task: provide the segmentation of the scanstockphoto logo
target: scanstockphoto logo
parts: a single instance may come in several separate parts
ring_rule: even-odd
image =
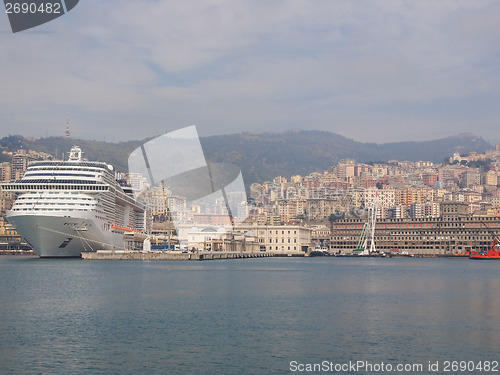
[[[30,29],[51,21],[65,14],[74,8],[79,2],[79,0],[49,0],[45,1],[39,0],[22,0],[20,1],[4,0],[5,9],[11,26],[12,32],[14,33]]]

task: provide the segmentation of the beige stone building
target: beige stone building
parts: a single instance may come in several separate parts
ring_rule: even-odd
[[[216,227],[208,225],[180,225],[177,229],[179,236],[179,242],[189,248],[224,251],[241,251],[246,246],[245,251],[268,251],[286,254],[303,254],[307,252],[311,245],[311,236],[312,228],[300,225],[262,225],[255,223],[238,225],[234,230],[228,227]]]
[[[237,229],[244,232],[251,232],[255,234],[258,243],[261,251],[270,251],[279,253],[302,254],[308,251],[311,245],[311,240],[312,228],[300,225],[262,225],[252,224],[239,226]]]

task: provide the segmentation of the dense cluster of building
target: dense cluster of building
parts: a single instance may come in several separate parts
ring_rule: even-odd
[[[467,156],[453,155],[448,163],[436,164],[429,162],[403,162],[394,160],[384,163],[359,164],[352,160],[346,160],[322,173],[313,173],[307,176],[277,177],[263,184],[253,184],[250,189],[253,205],[250,215],[253,220],[262,223],[287,223],[299,220],[312,221],[319,221],[335,217],[361,217],[364,210],[372,205],[374,199],[378,199],[377,218],[437,218],[441,216],[441,204],[449,202],[462,202],[467,204],[468,214],[479,216],[500,216],[500,191],[499,187],[500,165],[500,144],[493,150],[489,150],[484,154],[471,153]]]

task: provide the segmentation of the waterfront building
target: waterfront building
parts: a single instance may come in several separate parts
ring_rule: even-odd
[[[151,228],[151,235],[156,238],[166,240],[170,238],[171,242],[172,240],[176,234],[175,226],[173,222],[168,220],[163,220],[165,221],[157,221],[152,223]]]
[[[17,232],[12,226],[5,218],[1,217],[0,218],[0,235],[3,236],[8,236],[17,235]]]
[[[229,246],[221,247],[221,244],[231,244],[231,240],[240,238],[240,242],[250,244],[254,242],[258,244],[257,250],[252,244],[251,249],[258,251],[269,251],[290,254],[302,254],[308,251],[311,244],[311,236],[312,228],[301,225],[264,225],[256,223],[248,223],[237,226],[233,231],[231,227],[217,227],[209,225],[197,225],[183,224],[176,227],[181,243],[189,248],[224,251],[232,251]],[[244,235],[244,242],[240,237]]]
[[[259,252],[260,248],[259,244],[254,233],[250,231],[245,233],[240,231],[232,231],[223,233],[218,237],[213,237],[211,240],[207,241],[203,244],[206,251],[221,251],[244,252]]]
[[[472,250],[486,250],[491,247],[492,235],[482,222],[497,234],[500,230],[500,217],[472,217],[464,215],[450,215],[442,218],[400,219],[385,219],[377,220],[375,235],[376,250],[383,252],[397,251],[411,253],[417,255],[450,255],[459,254],[463,255]],[[345,219],[333,223],[330,244],[330,252],[350,254],[356,247],[366,220],[358,219]],[[451,205],[445,208],[451,210]]]
[[[194,248],[195,249],[203,250],[206,246],[206,244],[212,241],[212,239],[220,239],[222,234],[227,232],[230,228],[229,226],[225,227],[219,227],[208,224],[195,225],[191,224],[179,224],[176,229],[180,243],[190,249]]]
[[[319,225],[312,225],[311,228],[311,239],[312,245],[319,246],[326,246],[327,243],[329,243],[330,235],[331,237],[331,232],[330,228],[326,225],[321,224]]]
[[[20,250],[25,251],[31,250],[29,246],[19,235],[14,227],[4,218],[0,216],[0,251],[16,251]]]
[[[271,251],[280,253],[299,254],[307,252],[311,245],[312,228],[302,225],[258,225],[254,223],[251,224],[241,225],[237,229],[244,232],[250,231],[256,235],[256,239],[260,246],[260,250],[265,251]]]

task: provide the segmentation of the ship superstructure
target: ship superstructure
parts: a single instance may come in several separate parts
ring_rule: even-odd
[[[30,164],[22,179],[2,186],[4,190],[17,193],[17,197],[11,210],[7,212],[7,218],[40,257],[79,257],[81,252],[99,249],[124,249],[124,235],[128,233],[145,231],[146,215],[144,205],[134,199],[131,189],[123,186],[115,179],[115,173],[112,166],[103,162],[87,161],[82,159],[82,150],[75,145],[71,150],[68,161],[35,161]]]

